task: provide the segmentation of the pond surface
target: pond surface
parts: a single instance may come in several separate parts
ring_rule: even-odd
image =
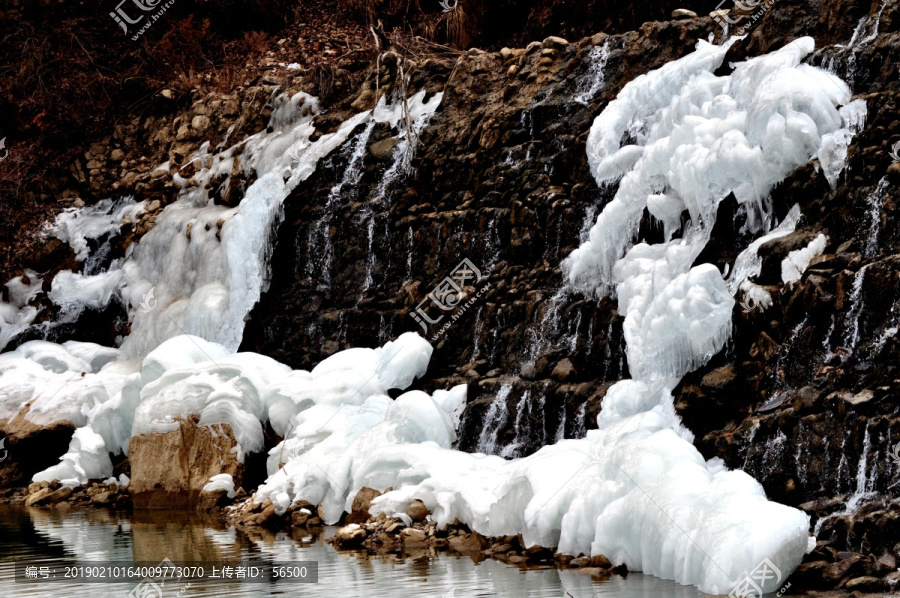
[[[197,515],[175,512],[119,513],[97,510],[51,510],[0,505],[0,597],[103,598],[178,598],[222,596],[262,598],[280,596],[326,597],[385,597],[468,598],[472,597],[565,598],[615,597],[620,598],[696,598],[702,595],[696,589],[634,573],[625,578],[615,576],[603,581],[576,572],[551,569],[522,569],[488,559],[477,563],[470,558],[424,551],[407,555],[374,556],[358,553],[340,553],[322,541],[336,530],[330,527],[316,537],[297,532],[255,531],[250,535]],[[284,580],[256,583],[229,581],[205,581],[188,584],[176,580],[141,594],[140,581],[91,583],[15,581],[15,565],[71,565],[94,561],[160,562],[166,559],[176,562],[253,560],[257,562],[318,561],[318,583],[301,583]]]

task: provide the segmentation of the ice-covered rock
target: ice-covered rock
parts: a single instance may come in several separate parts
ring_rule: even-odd
[[[782,260],[781,269],[781,274],[782,280],[785,284],[792,283],[799,281],[809,265],[810,261],[815,257],[821,255],[824,251],[827,244],[827,239],[824,234],[819,234],[816,238],[811,241],[806,247],[792,251]]]

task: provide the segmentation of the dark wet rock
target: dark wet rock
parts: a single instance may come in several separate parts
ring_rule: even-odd
[[[34,424],[27,417],[29,407],[27,406],[10,421],[0,420],[0,438],[6,439],[0,453],[5,453],[6,457],[0,464],[0,486],[12,486],[29,482],[34,474],[59,463],[59,456],[67,451],[75,426],[69,422],[61,421],[45,427]]]

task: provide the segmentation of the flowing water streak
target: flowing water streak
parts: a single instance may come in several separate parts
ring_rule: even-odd
[[[875,190],[868,196],[866,201],[867,205],[866,219],[868,220],[867,232],[864,236],[865,240],[865,244],[863,248],[863,254],[867,257],[875,257],[879,248],[879,240],[884,196],[886,192],[888,184],[887,177],[883,177],[878,183]]]
[[[817,538],[825,522],[835,518],[853,515],[859,510],[860,505],[874,494],[874,475],[870,479],[868,471],[868,454],[871,448],[871,441],[869,428],[871,423],[867,422],[865,429],[862,449],[857,469],[856,480],[856,487],[852,495],[848,498],[842,511],[822,518],[815,524],[814,534]]]
[[[307,261],[305,271],[306,277],[322,276],[321,282],[330,288],[331,284],[331,269],[334,249],[330,232],[331,226],[336,214],[336,208],[340,202],[342,190],[348,186],[356,188],[363,174],[362,168],[369,140],[376,123],[372,119],[357,138],[355,142],[351,147],[350,158],[340,182],[331,189],[321,216],[310,230],[307,247]],[[322,258],[318,258],[318,248],[323,247]]]
[[[509,418],[509,411],[506,402],[512,389],[511,384],[503,384],[485,414],[482,424],[478,442],[476,448],[476,452],[491,455],[496,454],[498,438],[500,432],[505,425]]]
[[[849,340],[846,348],[851,351],[855,349],[859,340],[860,335],[859,328],[859,322],[863,309],[863,305],[864,301],[862,296],[863,286],[866,271],[869,265],[866,265],[857,272],[854,278],[850,299],[850,305],[845,322],[846,322],[846,336]]]
[[[610,44],[608,39],[602,46],[594,46],[589,52],[586,58],[589,66],[586,74],[580,83],[574,99],[575,102],[584,105],[591,101],[604,86],[606,82],[605,77],[605,69],[610,53]]]

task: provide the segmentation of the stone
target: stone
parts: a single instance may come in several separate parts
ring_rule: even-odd
[[[132,438],[129,447],[129,459],[132,473],[129,489],[135,509],[158,508],[212,508],[218,498],[207,493],[201,502],[201,490],[214,475],[230,474],[236,486],[240,485],[243,478],[244,465],[239,462],[233,449],[236,443],[231,427],[227,423],[217,427],[216,435],[207,427],[198,427],[196,415],[187,420],[179,420],[179,429],[170,432],[139,435]]]
[[[116,162],[120,162],[124,159],[125,155],[123,150],[117,148],[111,151],[110,160]]]
[[[573,362],[568,358],[564,358],[557,363],[551,373],[551,378],[560,382],[564,382],[571,381],[576,376],[577,372]]]
[[[108,491],[106,492],[101,492],[94,495],[91,500],[92,503],[100,505],[105,505],[109,504],[114,493]]]
[[[49,487],[45,487],[30,495],[26,498],[25,502],[25,506],[32,506],[37,504],[42,501],[49,495],[53,492]]]
[[[16,416],[9,420],[0,420],[0,438],[6,439],[4,448],[8,453],[7,458],[0,465],[0,487],[10,487],[28,484],[34,474],[59,463],[59,457],[67,451],[75,426],[68,421],[59,421],[45,427],[31,422],[27,418],[31,405],[26,405]]]
[[[429,512],[426,506],[420,501],[413,501],[408,508],[406,512],[413,522],[421,522],[425,520]]]
[[[681,8],[673,10],[672,15],[672,19],[693,19],[698,17],[697,13],[693,11],[686,9]]]
[[[196,131],[201,133],[206,131],[210,126],[210,120],[208,116],[204,115],[197,115],[192,119],[191,124],[191,128]]]
[[[361,524],[366,522],[370,517],[369,510],[371,507],[371,501],[383,493],[368,487],[363,487],[356,495],[353,501],[350,514],[346,518],[347,523],[352,523]]]
[[[449,537],[449,548],[457,552],[464,553],[473,553],[483,551],[487,544],[487,542],[484,537],[476,533],[470,533],[465,535]]]
[[[332,542],[337,546],[343,548],[356,547],[361,545],[367,536],[366,531],[358,525],[352,524],[338,529],[332,538]]]
[[[405,546],[409,547],[420,546],[424,546],[427,537],[426,534],[423,530],[415,528],[406,528],[400,532]]]
[[[306,509],[301,509],[292,513],[292,526],[297,527],[305,527],[307,523],[312,516],[312,513]]]
[[[582,556],[574,558],[569,561],[569,566],[574,568],[587,567],[590,563],[590,557]]]
[[[849,591],[855,591],[869,593],[882,592],[886,592],[891,590],[890,584],[885,580],[880,578],[869,576],[863,576],[851,579],[845,584],[843,589]]]
[[[589,566],[594,567],[608,569],[612,567],[611,562],[603,554],[592,556],[589,561]]]
[[[556,36],[549,36],[544,40],[542,44],[544,48],[556,49],[561,50],[566,48],[569,44],[569,42],[563,38]]]
[[[392,154],[393,150],[399,143],[399,139],[396,137],[389,137],[371,145],[369,148],[369,153],[378,160],[382,160],[388,157]]]

